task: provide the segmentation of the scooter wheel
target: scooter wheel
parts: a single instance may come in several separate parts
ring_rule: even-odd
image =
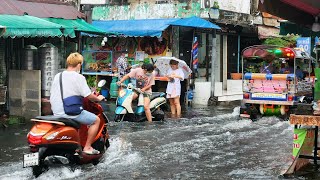
[[[36,178],[42,174],[42,173],[47,171],[48,169],[48,167],[46,165],[40,164],[37,166],[33,166],[32,168],[32,172],[35,177]]]
[[[92,161],[92,163],[95,167],[100,161],[98,159],[96,159]]]
[[[105,143],[105,147],[107,150],[110,146],[110,142],[108,138]]]

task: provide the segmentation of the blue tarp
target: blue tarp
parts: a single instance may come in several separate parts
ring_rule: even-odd
[[[130,20],[119,20],[97,21],[93,21],[92,24],[98,28],[103,30],[107,32],[116,32],[121,35],[128,36],[141,37],[146,36],[157,37],[161,37],[163,31],[171,25],[191,27],[197,28],[201,28],[220,29],[220,27],[204,19],[194,16],[193,17],[180,19],[176,18],[168,19],[152,19]]]
[[[161,37],[163,31],[169,26],[170,26],[170,22],[172,22],[177,20],[179,19],[143,19],[139,20],[119,20],[97,21],[93,21],[92,24],[94,26],[104,30],[107,32],[116,32],[125,36],[130,36],[141,37],[146,36],[157,37]]]
[[[180,19],[171,23],[170,25],[181,26],[190,27],[199,28],[216,29],[221,29],[218,25],[211,23],[211,22],[204,19],[200,18],[196,16],[191,16],[193,17]]]

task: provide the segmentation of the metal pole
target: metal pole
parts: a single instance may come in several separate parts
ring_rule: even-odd
[[[217,56],[216,53],[216,30],[213,30],[212,35],[212,50],[211,54],[212,52],[211,61],[211,98],[214,98],[215,84],[215,60]]]
[[[205,58],[206,64],[206,80],[208,83],[209,79],[209,35],[210,34],[206,33],[206,54]]]
[[[318,136],[318,126],[315,126],[315,129],[314,134],[315,132],[314,137],[314,163],[317,167],[317,154],[318,146],[317,148]]]
[[[240,35],[238,35],[238,57],[237,70],[238,74],[240,72],[239,68],[240,70]]]
[[[77,38],[78,36],[77,45],[77,51],[78,53],[82,53],[82,37],[80,32],[77,32]]]

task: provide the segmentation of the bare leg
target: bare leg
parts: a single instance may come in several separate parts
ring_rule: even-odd
[[[173,98],[169,98],[170,106],[171,110],[171,114],[174,115],[176,114],[176,108],[174,103],[174,99]]]
[[[144,108],[147,120],[150,122],[152,122],[152,117],[150,109],[150,98],[148,97],[144,97]]]
[[[91,145],[93,142],[98,131],[100,123],[100,119],[98,116],[96,120],[89,128],[88,131],[88,135],[86,143],[84,148],[82,149],[85,151],[92,151],[92,149],[93,149]]]
[[[181,116],[181,112],[180,97],[178,96],[174,98],[174,103],[177,113],[177,117],[180,117]]]

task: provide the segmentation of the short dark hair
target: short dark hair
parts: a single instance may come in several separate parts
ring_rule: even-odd
[[[154,66],[152,64],[148,63],[145,63],[142,65],[142,69],[144,69],[149,72],[154,70]]]
[[[171,65],[177,65],[179,62],[175,60],[171,59],[169,63]]]

